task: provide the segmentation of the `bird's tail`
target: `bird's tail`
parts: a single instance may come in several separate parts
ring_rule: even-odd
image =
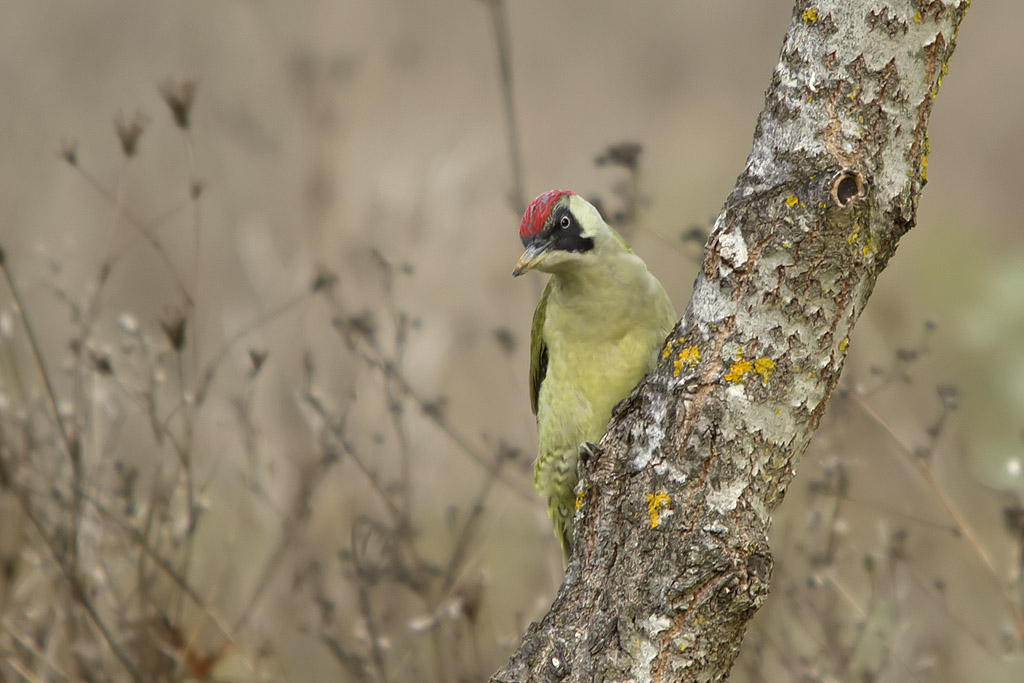
[[[548,511],[553,523],[554,533],[560,544],[562,551],[563,565],[567,566],[573,547],[573,518],[575,510],[564,501],[556,497],[550,497],[548,501]]]

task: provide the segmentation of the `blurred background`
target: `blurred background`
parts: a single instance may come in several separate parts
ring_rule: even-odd
[[[561,579],[561,561],[542,502],[529,489],[535,434],[527,391],[529,326],[544,276],[512,280],[521,207],[539,192],[564,186],[598,201],[684,310],[708,228],[746,160],[756,118],[793,8],[788,0],[644,3],[453,0],[144,2],[7,0],[0,12],[0,241],[13,287],[0,287],[0,680],[482,680],[508,657],[528,623],[544,613]],[[856,330],[843,382],[772,528],[776,565],[771,597],[752,623],[732,679],[738,681],[1021,681],[1024,521],[1024,233],[1014,188],[1024,185],[1024,93],[1019,86],[1024,57],[1015,47],[1024,5],[995,0],[972,6],[931,119],[928,178],[915,229],[904,238]]]

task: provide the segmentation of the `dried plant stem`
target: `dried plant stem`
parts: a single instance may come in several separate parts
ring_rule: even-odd
[[[377,673],[379,681],[383,682],[388,680],[386,674],[382,644],[373,613],[369,588],[364,581],[359,580],[357,590],[360,613],[367,628],[367,635],[370,642],[371,658]]]
[[[0,266],[12,297],[15,309],[24,327],[35,362],[40,372],[44,385],[46,399],[72,468],[71,484],[73,502],[71,512],[69,551],[70,556],[68,562],[72,570],[77,570],[78,554],[78,544],[81,509],[80,493],[82,478],[82,463],[80,445],[77,435],[67,425],[60,414],[54,388],[42,354],[40,345],[23,304],[23,300],[7,265],[6,258],[0,258]]]
[[[495,34],[495,44],[497,52],[499,78],[502,91],[513,185],[511,198],[515,212],[520,215],[527,207],[524,188],[519,135],[515,106],[511,52],[508,34],[507,20],[505,16],[505,4],[503,0],[484,0],[490,11]]]
[[[296,295],[264,314],[259,316],[238,330],[225,340],[200,372],[191,399],[191,405],[196,408],[203,404],[223,359],[237,343],[256,330],[297,306],[310,293],[304,292]],[[156,419],[155,396],[155,388],[151,387],[147,394],[151,398],[148,402],[153,424],[154,434],[164,435],[171,434],[168,426],[181,410],[185,409],[190,402],[183,388],[181,399],[162,420]],[[187,444],[175,445],[180,458],[186,458]]]
[[[909,574],[922,591],[930,597],[940,613],[947,619],[959,630],[969,637],[979,649],[991,657],[995,662],[1000,656],[985,639],[974,633],[969,625],[952,611],[948,602],[943,595],[937,593],[935,587],[925,580],[911,569]]]
[[[201,280],[202,274],[201,262],[202,248],[202,225],[199,194],[196,190],[199,186],[196,176],[195,155],[194,146],[191,128],[185,128],[184,132],[188,159],[190,183],[189,193],[192,209],[193,274],[192,281],[193,290],[198,293],[204,291]],[[191,317],[193,332],[192,357],[193,367],[199,368],[199,335],[200,323],[199,306],[201,302],[197,296]]]
[[[180,461],[185,459],[184,445],[178,441],[176,436],[166,423],[159,420],[156,416],[155,395],[156,391],[155,382],[150,375],[150,385],[146,390],[128,387],[117,377],[113,378],[114,384],[121,392],[127,398],[147,414],[151,429],[158,445],[162,443],[167,438]],[[140,392],[140,396],[133,392]]]
[[[402,529],[406,522],[406,518],[402,511],[383,488],[376,475],[369,467],[350,441],[345,436],[342,429],[331,418],[321,400],[311,392],[307,391],[303,396],[303,400],[313,409],[344,454],[352,460],[370,485],[371,489],[376,493],[397,526]]]
[[[178,451],[182,468],[185,475],[186,501],[187,507],[187,526],[185,542],[185,550],[180,571],[183,577],[188,577],[194,551],[195,541],[195,534],[198,524],[198,509],[195,492],[194,460],[194,413],[192,404],[185,387],[184,368],[184,360],[179,349],[176,354],[178,382],[181,393],[181,403],[184,407],[184,428],[185,432],[182,449]],[[183,597],[179,596],[177,617],[179,617],[183,606]]]
[[[387,402],[389,407],[388,411],[398,444],[400,471],[400,486],[402,506],[404,510],[403,514],[407,519],[411,513],[412,504],[411,453],[409,441],[399,403],[400,398],[395,390],[393,378],[390,373],[384,381]],[[396,358],[395,364],[396,368],[398,361]]]
[[[33,526],[67,581],[72,598],[85,609],[91,620],[112,652],[134,681],[140,682],[143,680],[134,662],[126,653],[100,615],[95,606],[88,597],[88,592],[82,584],[75,567],[63,559],[35,513],[25,493],[20,491],[18,498],[23,511]]]
[[[88,423],[91,418],[84,393],[88,371],[86,367],[88,345],[99,310],[105,285],[108,281],[113,266],[108,260],[101,264],[96,276],[96,282],[83,307],[79,311],[77,304],[72,304],[77,315],[73,316],[79,325],[72,394],[76,424],[75,432],[81,442],[89,434]],[[126,158],[120,176],[113,206],[113,214],[110,226],[107,231],[106,244],[103,253],[107,257],[115,230],[121,219],[124,209],[127,185],[127,168],[130,158]]]
[[[56,393],[53,386],[43,358],[41,348],[33,327],[23,306],[23,300],[4,259],[0,259],[0,266],[12,297],[15,310],[25,329],[31,350],[44,384],[45,394],[51,413],[67,452],[72,459],[77,458],[77,449],[74,445],[75,435],[71,433],[61,417],[56,400]]]
[[[234,346],[245,337],[294,308],[310,295],[309,291],[298,293],[265,313],[260,315],[239,329],[226,339],[214,353],[199,374],[197,384],[193,394],[194,406],[200,406],[204,400],[223,359]],[[173,413],[166,418],[173,418]]]
[[[142,555],[153,561],[154,565],[173,582],[178,589],[215,625],[219,633],[232,643],[237,643],[235,632],[220,615],[211,608],[206,600],[190,582],[172,566],[170,562],[154,548],[147,538],[147,534],[137,528],[110,510],[94,497],[84,493],[87,500],[100,514],[113,522],[128,535],[130,540],[142,551]],[[141,587],[146,582],[140,582]]]
[[[447,594],[455,585],[459,570],[463,563],[476,527],[482,515],[486,501],[488,500],[501,468],[502,461],[498,461],[496,468],[488,472],[475,497],[472,505],[466,514],[466,518],[458,535],[446,568],[444,572],[441,590],[442,594]]]
[[[302,476],[300,489],[290,510],[281,523],[281,534],[277,544],[264,563],[252,590],[241,612],[232,625],[232,630],[237,633],[245,627],[259,602],[262,598],[285,557],[299,538],[299,532],[303,524],[308,520],[312,510],[312,500],[315,496],[318,488],[326,479],[327,470],[337,461],[329,458],[320,458],[313,467]],[[325,423],[329,421],[323,412]]]
[[[913,450],[903,442],[888,423],[855,391],[849,392],[859,407],[888,435],[899,451],[921,476],[946,510],[957,529],[986,569],[999,588],[1015,621],[1018,640],[1024,641],[1024,615],[1019,604],[1004,584],[1003,580],[981,542],[945,489],[932,472],[925,459],[916,456]]]
[[[326,632],[321,632],[319,635],[320,641],[327,647],[328,651],[341,666],[359,681],[366,681],[367,677],[365,669],[365,657],[362,653],[348,650],[333,636]]]
[[[392,264],[379,251],[371,250],[374,260],[380,271],[384,298],[384,307],[391,320],[393,331],[393,339],[392,350],[384,364],[383,385],[386,410],[398,444],[399,476],[399,493],[398,497],[401,502],[405,519],[402,528],[408,528],[412,505],[411,458],[411,450],[404,421],[403,394],[396,384],[395,373],[400,371],[408,340],[408,320],[397,308],[394,293],[394,272]]]
[[[391,422],[398,444],[398,449],[400,476],[400,496],[406,520],[406,528],[408,528],[413,502],[413,494],[411,464],[411,450],[404,419],[404,411],[402,407],[400,391],[396,386],[394,372],[388,372],[384,378],[385,397]],[[387,292],[388,307],[391,312],[395,327],[394,353],[387,367],[395,371],[400,369],[405,350],[407,337],[406,330],[407,325],[404,317],[396,314],[392,292],[389,284]]]
[[[151,232],[146,223],[127,210],[123,214],[127,220],[150,245],[164,264],[178,289],[186,306],[191,307],[192,303],[192,298],[163,245]],[[117,195],[110,190],[86,169],[79,164],[73,166],[94,190],[102,197],[113,204],[117,204]],[[180,208],[176,207],[161,216],[158,221],[151,223],[154,227],[161,224],[167,218],[177,212]]]
[[[45,664],[53,674],[64,680],[74,680],[72,676],[67,672],[46,652],[37,645],[34,637],[17,630],[15,625],[5,619],[2,623],[3,630],[9,634],[20,646],[24,648]],[[4,663],[14,668],[21,677],[28,683],[35,683],[39,680],[17,662],[13,656],[4,656]]]
[[[494,472],[496,477],[511,491],[519,497],[532,503],[536,501],[535,495],[502,472],[498,472],[499,466],[494,462],[489,461],[485,456],[470,444],[468,440],[458,432],[443,418],[435,407],[414,389],[406,377],[389,363],[380,350],[360,335],[354,334],[343,324],[335,324],[349,346],[369,365],[375,368],[387,376],[393,377],[399,389],[414,402],[424,415],[466,455],[488,472]]]
[[[242,610],[231,626],[232,631],[238,633],[244,629],[260,600],[264,595],[282,561],[292,546],[296,536],[295,531],[299,521],[291,518],[282,523],[281,537],[275,549],[264,563],[249,597],[246,601]]]

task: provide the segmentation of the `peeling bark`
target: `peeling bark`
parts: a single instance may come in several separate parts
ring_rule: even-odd
[[[719,681],[728,678],[747,624],[767,596],[773,563],[766,537],[773,509],[779,504],[838,381],[853,327],[900,238],[914,225],[918,198],[926,180],[929,115],[969,1],[907,0],[799,0],[757,123],[752,151],[714,226],[688,308],[667,342],[657,369],[617,407],[598,458],[581,464],[576,550],[549,614],[530,626],[515,654],[491,681]]]

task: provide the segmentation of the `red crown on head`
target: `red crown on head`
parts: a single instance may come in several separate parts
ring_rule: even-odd
[[[552,208],[562,197],[576,194],[569,190],[551,190],[540,195],[531,203],[524,213],[519,230],[520,238],[525,239],[539,233],[543,228],[550,214]]]

